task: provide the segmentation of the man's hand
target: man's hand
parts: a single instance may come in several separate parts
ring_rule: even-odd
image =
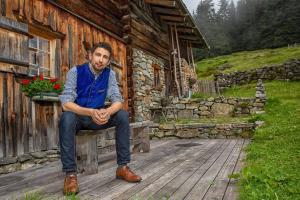
[[[109,112],[105,109],[99,109],[101,110],[94,109],[92,113],[92,116],[91,116],[94,122],[98,124],[98,125],[102,125],[107,123],[110,118],[110,116]]]
[[[110,114],[107,109],[101,109],[99,110],[101,122],[104,124],[106,124],[110,118]]]

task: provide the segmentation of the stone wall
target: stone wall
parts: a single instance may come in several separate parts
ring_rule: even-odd
[[[218,82],[220,89],[221,89],[235,85],[241,85],[250,83],[259,79],[262,79],[263,81],[278,80],[300,80],[300,60],[293,60],[280,65],[277,65],[267,66],[260,68],[254,69],[246,71],[242,71],[226,74],[220,73],[222,74],[215,74],[215,81],[219,81]]]
[[[151,119],[151,114],[150,107],[156,107],[161,105],[161,99],[165,97],[165,92],[164,67],[165,65],[161,59],[152,56],[142,51],[137,49],[133,49],[133,76],[134,88],[135,92],[134,97],[135,121],[143,121]],[[156,64],[160,66],[160,88],[154,88],[154,73],[153,64]]]
[[[176,138],[192,138],[213,139],[236,138],[249,138],[253,135],[253,131],[254,131],[257,125],[254,123],[237,123],[219,124],[215,124],[207,123],[209,124],[199,123],[194,123],[192,124],[162,124],[152,127],[151,138],[175,137]]]
[[[259,80],[256,87],[256,93],[254,98],[236,98],[232,97],[226,98],[222,96],[216,97],[212,97],[205,99],[180,99],[182,100],[174,99],[172,100],[172,104],[162,109],[164,113],[166,118],[173,119],[181,118],[188,119],[194,119],[207,117],[222,116],[237,116],[246,115],[263,112],[266,101],[266,96],[264,86],[261,80]],[[159,116],[154,116],[154,120],[159,118]]]
[[[26,169],[37,165],[58,160],[60,157],[59,151],[57,150],[47,150],[49,151],[35,152],[34,152],[26,154],[16,157],[10,157],[0,158],[0,174],[4,174],[14,172],[20,170]]]

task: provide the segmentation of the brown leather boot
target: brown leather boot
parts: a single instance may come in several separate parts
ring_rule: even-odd
[[[133,172],[132,172],[128,166],[125,166],[117,168],[116,173],[116,178],[118,179],[122,179],[128,182],[139,182],[143,179],[141,177],[137,175]]]
[[[76,174],[72,174],[70,175],[66,175],[64,181],[64,188],[63,192],[66,196],[67,195],[77,194],[79,191],[77,179],[77,175]]]

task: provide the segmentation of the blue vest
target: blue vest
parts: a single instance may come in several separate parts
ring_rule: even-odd
[[[81,106],[83,107],[90,108],[100,108],[104,107],[105,100],[107,93],[110,70],[109,68],[104,68],[100,76],[98,76],[96,80],[94,75],[89,68],[89,63],[87,63],[77,66],[77,91],[76,89],[77,94],[76,103]]]

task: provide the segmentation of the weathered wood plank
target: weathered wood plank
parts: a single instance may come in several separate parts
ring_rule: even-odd
[[[227,186],[226,191],[223,197],[224,200],[235,200],[239,199],[237,187],[237,179],[233,179],[231,178]],[[239,173],[244,163],[244,160],[246,156],[246,151],[245,153],[244,149],[250,142],[250,140],[246,140],[243,145],[243,146],[240,151],[239,157],[235,167],[233,173]]]
[[[238,158],[242,147],[244,142],[243,140],[239,140],[237,144],[234,148],[221,170],[219,172],[215,179],[211,185],[209,189],[205,195],[203,199],[205,200],[214,199],[223,199],[223,197],[227,187],[228,182],[229,184],[229,180],[228,176],[232,174],[232,170],[233,171]]]
[[[110,182],[113,178],[114,180],[114,175],[116,163],[115,159],[111,161],[106,163],[101,164],[98,169],[99,173],[92,176],[87,176],[80,174],[78,175],[79,181],[79,185],[81,192],[81,196],[85,189],[92,187],[90,186],[96,186],[96,184],[99,184],[108,179]],[[37,189],[40,191],[44,191],[48,192],[44,195],[49,195],[52,197],[56,194],[62,197],[62,192],[63,178],[60,178],[60,179],[53,182],[53,181],[47,184],[39,185],[42,186]],[[149,153],[150,158],[148,157],[151,161],[151,158],[156,158],[157,160],[157,154],[162,151],[165,147],[164,145],[167,145],[173,142],[171,141],[166,140],[161,142],[156,143],[151,147],[155,149],[154,150],[153,152]],[[140,164],[141,159],[145,159],[145,156],[142,156],[138,154],[134,154],[133,156],[133,160],[130,165],[130,166],[134,166],[139,163]],[[21,181],[20,185],[23,185],[23,190],[28,187],[28,192],[31,186],[32,193],[36,187],[32,187],[31,185],[25,185]],[[42,174],[45,173],[42,168],[41,170],[40,168],[38,174]],[[26,181],[31,182],[33,181],[26,179],[28,180],[23,180]],[[97,182],[99,179],[99,183]]]
[[[178,168],[177,170],[178,166],[174,168],[169,170],[162,176],[158,176],[154,175],[142,182],[142,183],[135,186],[129,189],[123,193],[119,195],[116,199],[127,199],[132,197],[146,199],[146,198],[150,198],[157,199],[153,195],[172,180],[184,171],[191,168],[191,165],[194,165],[194,160],[198,160],[200,156],[202,159],[206,159],[203,157],[208,157],[212,154],[210,153],[215,151],[215,149],[218,149],[219,145],[220,144],[215,141],[209,141],[200,147],[202,148],[196,153],[183,162],[183,164],[188,164],[183,166],[179,165],[179,170]],[[175,171],[173,170],[177,171],[175,173],[171,173]],[[156,180],[153,178],[157,178]],[[157,198],[159,199],[161,196]]]
[[[199,151],[201,148],[201,144],[200,146],[196,146],[193,148],[179,148],[179,152],[175,153],[176,156],[172,156],[168,158],[170,159],[165,160],[165,158],[161,158],[158,162],[154,163],[150,163],[150,164],[136,171],[143,175],[144,182],[148,179],[156,180],[157,179],[165,174],[172,169],[176,167],[187,160],[187,158],[193,157],[192,156],[196,153],[202,153]],[[95,197],[99,198],[108,199],[112,199],[116,197],[121,194],[121,193],[134,186],[133,184],[125,184],[121,182],[121,183],[117,184],[117,182],[113,183],[112,181],[112,184],[109,184],[110,186],[108,191],[106,188],[102,188],[99,190],[97,189],[95,193]],[[206,144],[204,145],[208,145],[210,144]],[[167,147],[165,148],[169,148],[171,147]]]
[[[0,84],[1,82],[0,91],[0,157],[4,157],[5,153],[5,123],[4,104],[3,94],[4,88],[4,74],[2,73],[0,73]]]
[[[186,168],[179,174],[173,179],[164,186],[157,192],[153,194],[152,198],[160,198],[164,196],[170,196],[176,192],[182,185],[196,174],[200,174],[198,170],[202,170],[206,168],[205,166],[210,166],[209,162],[210,163],[214,163],[213,162],[224,150],[229,143],[229,141],[224,141],[223,144],[219,141],[217,147],[212,148],[209,152],[202,157],[200,157],[193,162],[193,165]]]
[[[243,140],[226,140],[168,140],[166,141],[159,141],[155,143],[151,142],[151,148],[154,150],[147,154],[133,154],[133,160],[130,165],[132,169],[138,173],[143,175],[144,180],[140,183],[136,184],[129,184],[124,181],[116,180],[114,176],[116,166],[114,160],[103,163],[98,167],[100,173],[90,176],[78,174],[80,192],[78,197],[84,199],[111,199],[115,197],[118,199],[127,199],[131,197],[140,197],[134,194],[142,194],[146,197],[157,199],[162,199],[176,191],[175,194],[181,191],[181,198],[175,199],[189,199],[188,193],[197,189],[205,192],[193,199],[201,199],[208,190],[208,196],[215,186],[217,189],[220,186],[224,189],[224,185],[215,185],[211,185],[211,180],[215,178],[222,184],[222,177],[227,176],[228,166],[234,165],[239,150],[238,146]],[[41,192],[46,199],[58,199],[63,198],[62,192],[64,175],[60,170],[60,163],[59,161],[34,169],[28,169],[28,170],[0,176],[0,183],[7,181],[8,185],[0,186],[0,196],[5,199],[18,198],[26,193],[37,192]],[[199,142],[204,144],[186,149],[174,145],[190,142]],[[228,186],[225,197],[230,197],[229,193],[230,191]],[[149,192],[155,194],[152,196],[146,196]],[[175,195],[172,195],[170,199],[174,199]]]
[[[228,146],[220,156],[214,163],[205,173],[197,183],[193,186],[191,191],[189,192],[185,198],[188,199],[192,200],[197,199],[202,199],[205,194],[209,188],[212,182],[215,178],[217,174],[228,158],[230,154],[234,148],[237,143],[237,140],[232,140],[230,144]]]

